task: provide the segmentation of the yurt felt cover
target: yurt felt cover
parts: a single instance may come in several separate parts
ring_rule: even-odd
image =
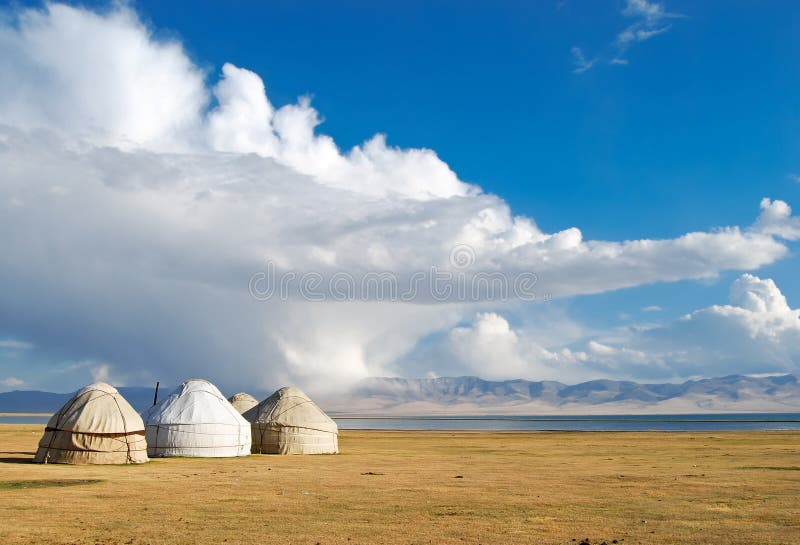
[[[240,392],[228,398],[228,400],[240,414],[242,414],[258,404],[258,400],[249,394],[242,392]]]
[[[335,422],[324,413],[305,393],[294,387],[285,387],[280,389],[243,415],[252,423],[252,452],[264,454],[338,454],[338,428]]]
[[[201,457],[222,457],[245,456],[250,453],[251,443],[251,432],[249,424],[213,384],[205,380],[194,379],[185,382],[158,404],[146,411],[144,415],[148,448],[148,453],[151,457],[174,456]]]
[[[40,463],[102,464],[144,463],[148,461],[145,438],[145,427],[141,417],[115,388],[103,382],[98,382],[78,390],[66,404],[50,418],[33,461]]]

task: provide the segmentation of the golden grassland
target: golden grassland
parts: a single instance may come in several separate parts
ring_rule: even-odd
[[[591,543],[648,544],[786,544],[800,541],[800,433],[786,432],[641,433],[579,432],[416,432],[344,431],[339,438],[342,454],[333,456],[253,456],[235,459],[159,459],[140,466],[80,466],[30,464],[43,426],[2,424],[0,434],[0,543],[108,543],[397,544],[482,544],[579,543],[587,537]]]

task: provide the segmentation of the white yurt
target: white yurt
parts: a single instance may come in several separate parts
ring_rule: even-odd
[[[240,392],[228,398],[228,400],[240,414],[242,414],[258,404],[258,400],[249,394],[242,392]]]
[[[252,452],[263,454],[338,454],[338,428],[335,422],[324,413],[305,393],[294,387],[283,387],[256,406],[247,411],[244,415],[252,424]]]
[[[63,407],[51,417],[46,427],[34,459],[38,463],[95,464],[112,464],[143,463],[148,461],[145,437],[145,427],[141,417],[115,388],[103,382],[96,382],[77,391]]]
[[[250,425],[212,383],[205,380],[193,379],[185,382],[164,399],[144,413],[148,455],[152,457],[182,456],[191,457],[224,457],[245,456],[250,453],[251,441]]]

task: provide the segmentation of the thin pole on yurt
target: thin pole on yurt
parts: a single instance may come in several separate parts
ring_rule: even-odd
[[[157,381],[155,389],[154,396],[153,404],[154,406],[157,404],[157,400],[159,387],[160,382]]]

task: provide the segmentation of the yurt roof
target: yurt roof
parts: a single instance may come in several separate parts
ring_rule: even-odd
[[[192,424],[205,423],[230,424],[241,425],[246,423],[239,414],[222,394],[216,386],[204,379],[192,379],[184,382],[159,403],[147,410],[144,416],[146,423]]]
[[[145,427],[141,417],[115,388],[104,382],[97,382],[79,389],[63,407],[52,416],[47,424],[49,428],[80,433],[109,434],[122,434],[143,431]]]
[[[248,411],[243,415],[252,423],[268,423],[276,425],[305,428],[336,433],[338,428],[335,422],[329,417],[303,392],[298,388],[290,386],[279,389],[269,397]]]
[[[258,400],[250,394],[244,392],[240,392],[235,394],[228,398],[228,400],[235,408],[241,412],[248,410],[254,406],[258,404]]]

